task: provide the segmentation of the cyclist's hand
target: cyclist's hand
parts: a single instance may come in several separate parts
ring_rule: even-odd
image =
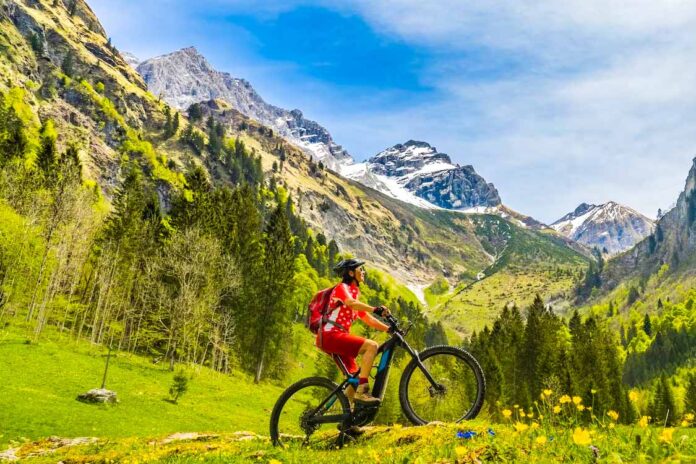
[[[378,313],[381,317],[385,318],[391,315],[391,313],[389,309],[385,306],[384,307],[383,305],[379,307],[380,311],[380,313]]]

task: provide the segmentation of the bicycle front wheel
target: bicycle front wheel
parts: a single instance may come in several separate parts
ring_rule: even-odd
[[[437,346],[424,350],[418,357],[436,384],[433,385],[419,366],[415,359],[410,362],[404,371],[400,382],[399,395],[401,406],[408,419],[416,425],[422,425],[433,421],[454,422],[475,418],[483,405],[485,390],[485,379],[482,369],[474,357],[465,350],[449,346]]]
[[[271,414],[270,433],[272,441],[275,446],[333,446],[333,442],[339,435],[342,419],[350,416],[350,404],[345,394],[341,391],[331,394],[339,386],[327,378],[317,377],[303,379],[289,387],[278,399]]]

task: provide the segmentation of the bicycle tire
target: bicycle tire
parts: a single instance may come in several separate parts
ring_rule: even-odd
[[[281,438],[282,430],[279,430],[279,423],[283,413],[283,409],[291,398],[297,393],[304,389],[314,387],[326,389],[326,397],[339,386],[335,383],[327,378],[319,377],[309,377],[299,381],[287,388],[281,395],[276,402],[272,411],[270,422],[270,434],[272,442],[274,446],[284,446]],[[336,395],[343,414],[350,414],[350,404],[348,399],[342,391],[338,391]]]
[[[450,346],[442,345],[431,347],[419,353],[420,360],[425,363],[430,359],[436,356],[444,357],[445,356],[464,363],[469,371],[474,375],[476,386],[476,394],[470,408],[466,411],[457,419],[452,422],[460,422],[464,420],[472,419],[476,417],[482,408],[485,396],[486,384],[484,373],[476,359],[469,353],[462,349]],[[446,421],[436,417],[426,419],[420,415],[412,406],[409,393],[409,385],[415,372],[421,372],[415,359],[408,364],[403,373],[400,381],[399,392],[399,398],[403,412],[410,421],[416,425],[423,425],[436,420],[445,422]]]

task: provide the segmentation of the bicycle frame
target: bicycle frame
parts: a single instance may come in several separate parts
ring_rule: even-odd
[[[379,362],[371,395],[383,400],[386,390],[389,372],[396,347],[402,347],[409,353],[434,389],[441,389],[440,385],[436,382],[421,361],[417,353],[405,340],[402,334],[397,331],[392,334],[391,338],[378,348]],[[337,400],[337,393],[344,390],[350,385],[355,385],[356,376],[349,373],[340,358],[335,358],[338,362],[339,367],[346,377],[344,381],[325,398],[319,406],[311,413],[312,421],[317,424],[330,423],[342,423],[352,418],[353,414],[346,414],[312,417],[318,413],[330,409]],[[371,410],[365,418],[369,423],[376,415],[381,404],[366,408]]]

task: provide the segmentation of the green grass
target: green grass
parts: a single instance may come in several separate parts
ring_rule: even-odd
[[[661,440],[662,427],[617,426],[609,429],[610,420],[601,416],[593,420],[588,443],[579,443],[573,438],[578,415],[556,416],[548,411],[551,406],[539,409],[536,417],[517,417],[503,423],[494,423],[485,417],[459,425],[447,424],[420,427],[384,426],[371,428],[365,437],[339,451],[330,445],[312,449],[297,447],[282,449],[272,447],[267,438],[269,413],[282,388],[269,384],[254,385],[248,376],[238,373],[224,375],[202,368],[187,370],[192,376],[189,390],[176,405],[166,401],[173,374],[163,366],[155,365],[147,358],[120,353],[112,360],[107,386],[119,393],[120,403],[112,406],[86,405],[75,400],[76,395],[100,384],[104,363],[104,348],[57,338],[37,344],[27,344],[21,327],[12,325],[0,332],[0,377],[3,381],[0,403],[0,450],[10,449],[25,462],[126,462],[209,463],[236,462],[293,463],[341,461],[353,462],[409,463],[494,461],[499,462],[595,462],[589,443],[598,448],[602,462],[650,462],[667,459],[688,461],[696,458],[696,430],[687,425],[673,429],[669,440]],[[50,437],[97,437],[99,441],[75,446],[62,446]],[[208,435],[201,438],[165,442],[164,437],[181,432],[195,432]],[[307,375],[307,368],[295,366],[290,377]],[[476,431],[474,438],[457,437],[457,431]],[[310,362],[311,352],[300,349],[300,359]],[[295,339],[304,346],[304,333],[298,332]],[[235,434],[246,430],[252,434]]]
[[[277,464],[328,462],[355,463],[406,463],[523,462],[666,462],[692,462],[696,457],[696,430],[680,428],[673,431],[671,442],[661,442],[659,437],[663,431],[659,428],[642,429],[635,427],[622,426],[611,429],[594,428],[590,430],[589,442],[575,441],[573,437],[574,430],[541,427],[517,431],[513,425],[492,425],[477,420],[461,425],[448,424],[417,427],[374,427],[357,441],[339,450],[332,446],[310,449],[298,446],[287,449],[273,448],[267,438],[261,437],[240,440],[240,435],[226,434],[165,443],[163,436],[149,439],[105,440],[91,444],[57,449],[52,453],[27,459],[32,462],[116,462],[131,463],[154,462],[177,463],[209,463],[254,462]],[[47,441],[24,445],[15,453],[22,457],[46,449],[50,449],[56,445]],[[477,433],[471,438],[458,437],[456,433],[470,431]]]
[[[106,387],[117,392],[120,403],[113,406],[87,405],[75,400],[78,394],[100,386],[104,367],[105,348],[66,340],[42,342],[38,344],[26,344],[26,338],[14,331],[0,332],[0,377],[2,384],[0,398],[0,445],[23,438],[34,439],[53,435],[110,437],[149,436],[182,431],[203,431],[226,432],[241,430],[267,433],[269,412],[283,388],[267,384],[254,385],[249,376],[235,372],[227,376],[205,368],[187,369],[192,376],[189,384],[189,390],[176,405],[166,402],[174,374],[161,364],[157,365],[146,358],[119,353],[111,362]],[[295,366],[295,376],[303,374]]]

